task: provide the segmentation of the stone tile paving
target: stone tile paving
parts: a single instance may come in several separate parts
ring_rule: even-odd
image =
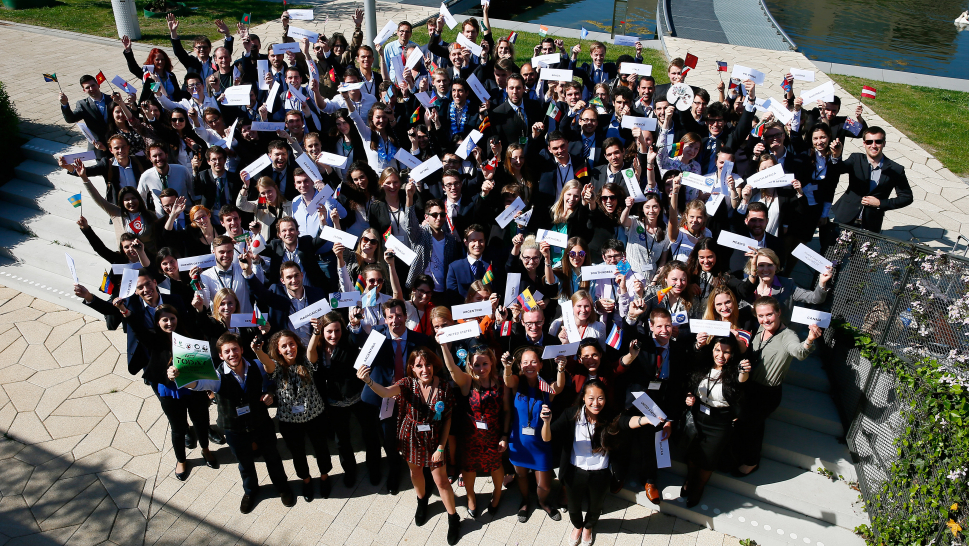
[[[344,488],[338,457],[333,455],[335,485],[331,499],[300,500],[287,510],[272,493],[263,463],[257,463],[264,484],[263,496],[253,512],[244,516],[238,509],[242,493],[239,475],[227,445],[215,451],[223,465],[218,471],[205,467],[198,449],[188,452],[194,467],[186,483],[176,480],[167,423],[149,387],[127,373],[124,333],[106,330],[105,323],[0,285],[0,469],[0,545],[43,544],[96,545],[205,544],[211,546],[242,544],[297,545],[384,545],[445,544],[447,524],[440,498],[432,498],[432,516],[422,528],[412,525],[416,499],[411,487],[392,497],[362,474],[353,488]],[[735,546],[737,539],[611,496],[607,500],[596,545],[641,545]],[[523,525],[514,516],[521,496],[511,489],[506,492],[497,518],[483,516],[476,521],[464,518],[461,545],[549,545],[563,543],[570,528],[567,517],[555,523],[538,511]],[[477,480],[476,490],[486,492],[479,502],[490,499],[491,480]],[[290,461],[284,463],[294,487],[298,480]],[[467,505],[463,488],[457,488],[458,506]]]

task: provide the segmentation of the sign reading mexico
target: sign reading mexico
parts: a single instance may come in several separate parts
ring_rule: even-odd
[[[179,375],[175,380],[176,386],[181,387],[201,379],[218,379],[218,375],[215,369],[211,356],[209,342],[185,337],[173,332],[172,337],[173,366],[179,370]]]

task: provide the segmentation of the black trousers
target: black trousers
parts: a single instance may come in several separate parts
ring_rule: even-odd
[[[208,410],[210,402],[206,393],[202,392],[192,392],[179,398],[157,396],[161,406],[169,422],[171,430],[171,437],[173,448],[177,461],[183,464],[186,460],[185,437],[189,430],[188,417],[190,417],[198,433],[198,443],[201,448],[207,449],[209,441],[207,432],[209,427],[209,414]]]
[[[770,387],[749,380],[745,385],[745,401],[738,424],[737,433],[737,449],[740,464],[752,466],[760,463],[766,420],[779,406],[782,396],[782,386]]]
[[[570,520],[574,528],[593,529],[597,523],[602,512],[605,497],[610,488],[611,480],[611,473],[608,468],[600,470],[586,470],[572,466],[568,473],[568,479],[564,482],[568,495],[568,509]],[[583,519],[582,506],[583,500],[588,500],[588,509]]]
[[[399,480],[400,468],[402,458],[398,450],[397,431],[397,425],[398,411],[395,404],[395,408],[392,416],[379,421],[382,434],[382,442],[388,462],[388,483]],[[379,420],[379,406],[374,406],[376,412]]]
[[[379,408],[363,401],[359,401],[347,407],[328,407],[326,411],[329,416],[328,420],[336,434],[340,462],[345,474],[355,472],[356,464],[350,427],[350,415],[355,417],[361,429],[366,452],[366,462],[368,470],[372,473],[379,473],[381,443],[380,436]],[[396,430],[394,436],[396,442]]]
[[[266,463],[271,481],[279,493],[291,492],[281,458],[276,447],[276,435],[272,420],[268,421],[252,431],[241,431],[225,430],[227,443],[238,462],[238,466],[245,494],[253,494],[257,491],[259,486],[252,448],[253,441],[257,444]]]
[[[292,423],[279,421],[279,430],[285,443],[291,454],[296,474],[301,479],[308,479],[310,475],[306,454],[306,438],[308,438],[313,447],[318,468],[321,475],[328,474],[332,467],[325,431],[326,423],[323,412],[317,417],[304,423]]]

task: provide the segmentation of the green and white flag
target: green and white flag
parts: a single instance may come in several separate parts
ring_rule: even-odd
[[[218,379],[218,375],[215,369],[211,355],[209,342],[185,337],[173,332],[172,337],[173,366],[179,370],[179,375],[175,380],[176,386],[180,388],[188,384],[201,379]]]

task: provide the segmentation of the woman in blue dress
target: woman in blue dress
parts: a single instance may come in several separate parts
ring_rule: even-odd
[[[558,372],[555,384],[550,385],[539,376],[542,366],[541,349],[532,347],[523,349],[513,358],[507,353],[503,356],[505,392],[505,436],[509,444],[509,458],[516,471],[518,484],[523,500],[518,512],[518,520],[525,523],[528,518],[528,470],[534,471],[536,476],[538,503],[553,521],[561,520],[560,512],[546,502],[552,485],[554,460],[551,440],[547,439],[543,429],[549,426],[541,416],[546,413],[551,416],[550,404],[555,395],[563,391],[566,380],[565,367],[566,357],[558,357],[556,361]],[[514,368],[518,368],[518,374],[514,375]]]

